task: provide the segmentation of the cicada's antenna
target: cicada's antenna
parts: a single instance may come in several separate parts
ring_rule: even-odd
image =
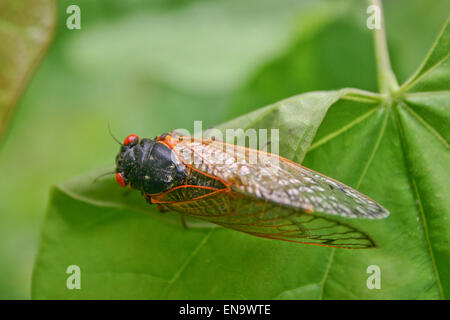
[[[115,174],[115,171],[111,171],[113,172],[108,172],[101,174],[94,179],[92,183],[96,183],[99,179],[107,175],[114,174]]]
[[[108,172],[101,174],[94,179],[93,179],[92,183],[96,183],[99,179],[107,175],[113,174],[117,173],[114,171],[110,171],[112,172]],[[111,129],[110,122],[108,122],[108,129],[109,133],[114,140],[120,145],[123,146],[123,145],[113,134]]]
[[[123,145],[113,134],[111,130],[110,122],[108,122],[108,129],[111,136],[119,145]]]

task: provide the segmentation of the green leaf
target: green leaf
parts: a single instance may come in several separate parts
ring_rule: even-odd
[[[48,213],[43,229],[41,245],[33,275],[32,296],[36,299],[125,298],[150,299],[448,299],[450,295],[450,276],[447,271],[450,258],[449,183],[449,127],[450,119],[448,73],[449,32],[447,23],[425,61],[412,78],[395,91],[380,95],[352,89],[303,94],[255,111],[225,124],[220,128],[280,128],[280,154],[303,164],[352,186],[376,200],[392,212],[389,218],[376,221],[346,220],[368,233],[378,242],[379,248],[368,250],[350,250],[316,247],[258,238],[223,228],[201,228],[198,224],[187,230],[175,223],[176,216],[159,213],[136,194],[121,195],[111,178],[93,183],[93,175],[82,177],[52,189]],[[81,267],[81,290],[68,290],[66,268],[74,264]],[[369,290],[366,283],[369,276],[366,270],[371,265],[378,265],[381,271],[381,289]]]
[[[449,49],[450,45],[450,33],[449,18],[441,32],[432,49],[422,64],[409,80],[405,82],[399,92],[413,92],[447,90],[450,88],[450,74],[449,57],[450,53]]]
[[[409,171],[408,175],[422,224],[432,267],[435,275],[436,282],[440,292],[440,297],[448,299],[450,295],[450,275],[447,271],[450,258],[450,200],[448,196],[450,189],[450,174],[448,167],[450,160],[450,130],[449,126],[450,120],[450,18],[445,24],[428,56],[416,72],[399,90],[404,93],[404,98],[398,102],[397,122],[400,132],[401,144]]]
[[[31,3],[25,0],[18,0],[12,1],[4,0],[0,0],[0,117],[0,136],[2,136],[11,117],[15,105],[28,80],[33,72],[37,64],[47,48],[52,37],[55,20],[55,4],[54,0],[47,0]]]

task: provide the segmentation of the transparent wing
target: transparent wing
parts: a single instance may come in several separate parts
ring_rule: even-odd
[[[300,243],[342,248],[368,248],[376,246],[368,235],[340,221],[311,213],[306,213],[301,209],[288,207],[269,201],[260,200],[243,194],[231,191],[198,189],[192,186],[192,190],[185,191],[181,188],[165,193],[163,197],[158,199],[165,210],[175,211],[242,232],[260,237]],[[183,196],[187,194],[196,196],[188,200]]]
[[[358,191],[335,180],[281,157],[268,153],[229,144],[218,141],[194,139],[190,137],[180,137],[180,141],[173,149],[182,160],[198,170],[218,177],[230,185],[232,189],[243,194],[286,206],[301,209],[306,212],[316,212],[354,218],[358,217],[370,219],[377,218],[383,218],[389,215],[389,212],[373,200]]]

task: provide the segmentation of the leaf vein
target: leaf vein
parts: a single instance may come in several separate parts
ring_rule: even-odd
[[[433,135],[442,143],[444,144],[444,145],[447,149],[450,147],[449,144],[435,129],[418,114],[415,112],[414,112],[406,103],[402,105],[404,106],[406,111],[407,111],[415,118],[421,123],[422,123],[427,130]]]
[[[179,278],[183,272],[192,260],[204,246],[207,242],[212,234],[212,233],[214,229],[211,229],[199,243],[197,246],[191,253],[187,258],[184,263],[180,266],[173,276],[168,282],[167,286],[163,292],[162,297],[166,297],[171,287]]]
[[[325,270],[324,275],[320,283],[320,291],[319,300],[323,300],[324,291],[325,285],[326,280],[327,282],[328,275],[331,268],[331,266],[334,260],[334,256],[335,254],[336,248],[332,248],[328,259],[329,260],[327,266]]]
[[[308,152],[313,150],[324,144],[329,141],[344,133],[353,127],[367,118],[373,113],[379,109],[380,108],[375,108],[366,113],[352,121],[346,125],[335,131],[331,133],[315,143],[311,145],[311,146],[308,151]]]
[[[415,86],[418,82],[431,72],[437,68],[439,66],[445,61],[449,58],[450,54],[449,52],[447,55],[440,60],[437,61],[436,64],[431,67],[414,79],[414,78],[409,81],[402,86],[402,88],[398,91],[403,92],[404,92],[410,89]]]
[[[422,202],[413,174],[410,169],[408,171],[408,175],[410,179],[413,191],[417,201],[418,207],[419,215],[421,219],[421,223],[423,227],[425,238],[430,256],[432,268],[434,273],[436,277],[436,281],[440,295],[441,295],[442,299],[445,299],[445,297],[439,275],[439,272],[436,264],[429,234],[425,213],[423,209]],[[395,111],[397,124],[400,132],[399,136],[402,142],[403,152],[405,155],[406,168],[409,168],[408,163],[407,152],[406,154],[405,150],[407,143],[404,136],[403,129],[399,116],[398,111],[396,113]]]
[[[375,154],[380,144],[381,140],[384,135],[387,124],[388,115],[387,111],[384,119],[382,127],[381,129],[373,150],[369,159],[358,181],[356,188],[359,188],[361,183],[365,176],[369,167],[373,160]],[[324,291],[325,283],[327,280],[330,269],[333,261],[336,248],[332,248],[332,252],[330,253],[329,260],[328,264],[321,282],[321,289],[319,299],[323,300]]]
[[[359,180],[358,181],[356,185],[357,190],[359,188],[371,164],[378,149],[385,132],[385,130],[387,126],[388,115],[389,113],[387,109],[385,112],[385,116],[383,120],[382,128],[381,129],[378,137],[375,143],[374,149],[373,150],[365,167],[364,168]]]
[[[440,279],[439,271],[436,263],[433,250],[431,244],[431,239],[430,241],[428,226],[423,207],[422,202],[417,186],[415,179],[412,177],[412,183],[415,195],[416,195],[420,215],[429,252],[431,259],[431,261],[436,278],[436,282],[442,299],[446,299],[444,293]]]

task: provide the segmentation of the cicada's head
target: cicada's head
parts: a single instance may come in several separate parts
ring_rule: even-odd
[[[140,146],[140,140],[138,136],[133,134],[127,136],[121,146],[120,151],[116,158],[116,180],[119,185],[123,187],[131,186],[131,181],[134,181],[137,174],[136,167],[137,162],[140,157],[139,156],[142,150],[142,146]],[[146,146],[147,144],[149,149],[153,148],[155,141],[147,139]]]
[[[116,180],[121,187],[130,187],[141,191],[145,193],[154,194],[161,193],[171,188],[179,182],[185,175],[185,166],[181,163],[176,161],[172,150],[166,145],[157,141],[157,139],[140,139],[136,134],[131,134],[126,137],[116,158]]]

